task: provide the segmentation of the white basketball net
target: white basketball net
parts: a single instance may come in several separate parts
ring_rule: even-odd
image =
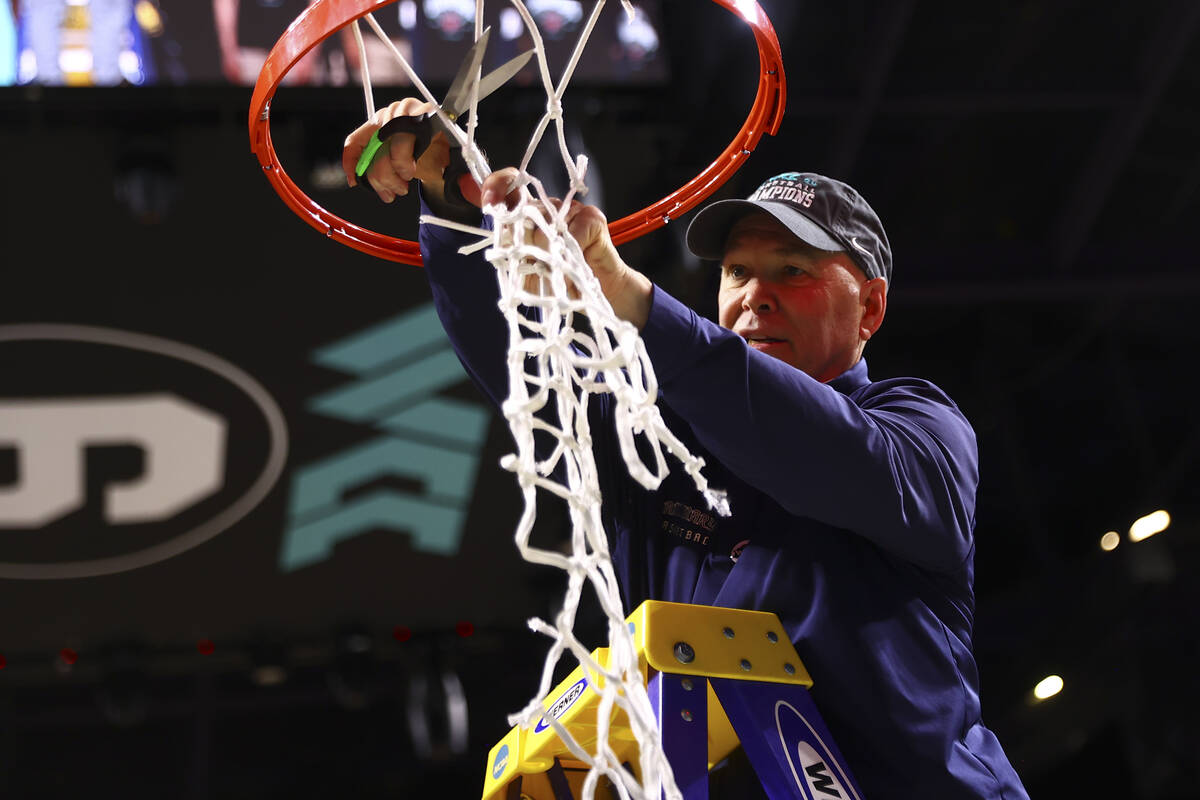
[[[582,794],[591,800],[601,776],[606,776],[623,799],[681,798],[665,755],[623,607],[601,519],[601,497],[586,409],[592,394],[612,394],[617,438],[630,475],[646,488],[656,489],[668,472],[664,449],[677,458],[712,508],[724,516],[730,512],[723,492],[709,488],[699,459],[665,426],[656,403],[658,384],[636,327],[617,317],[564,221],[572,198],[585,192],[586,156],[572,157],[565,142],[561,98],[605,1],[596,2],[557,87],[551,80],[543,42],[532,16],[521,0],[511,0],[533,38],[542,81],[548,96],[547,110],[535,128],[521,166],[520,200],[511,211],[502,202],[483,209],[495,222],[490,231],[427,215],[421,221],[475,234],[480,240],[459,250],[465,253],[481,251],[496,270],[500,292],[499,308],[508,322],[509,395],[502,408],[518,449],[501,459],[502,466],[516,474],[525,504],[514,538],[525,560],[562,569],[569,575],[563,606],[552,624],[538,618],[529,619],[530,628],[552,639],[537,695],[508,721],[531,728],[544,718],[575,757],[589,767]],[[589,686],[600,694],[595,752],[588,753],[555,717],[546,714],[543,701],[551,688],[555,667],[568,650],[589,674]],[[571,187],[556,211],[539,180],[525,170],[550,123],[554,123]],[[532,547],[530,538],[536,518],[539,488],[566,501],[571,525],[571,553]],[[573,631],[584,584],[591,585],[608,620],[609,662],[599,665]],[[615,706],[625,711],[639,748],[640,783],[626,770],[609,742],[609,723]],[[479,183],[492,171],[474,141],[477,98],[473,96],[467,131],[442,118],[458,141],[472,176]],[[435,106],[437,101],[369,14],[364,19],[390,48],[419,92]],[[358,25],[353,29],[359,45],[369,119],[375,112]],[[539,460],[535,452],[535,431],[556,441],[553,451]],[[638,435],[650,446],[654,464],[645,464],[634,448]],[[475,37],[482,35],[483,0],[476,0]],[[620,0],[629,16],[635,14],[628,0]],[[573,327],[584,316],[589,331]]]

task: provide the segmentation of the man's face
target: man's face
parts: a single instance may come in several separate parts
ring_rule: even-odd
[[[800,369],[821,382],[832,380],[858,361],[865,343],[882,322],[886,299],[884,279],[869,280],[845,253],[818,250],[796,238],[781,223],[765,213],[754,213],[736,222],[726,242],[718,301],[719,323],[745,338],[750,346]]]

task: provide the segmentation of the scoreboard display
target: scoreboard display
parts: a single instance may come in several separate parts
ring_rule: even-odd
[[[84,86],[221,84],[254,85],[269,50],[290,24],[304,13],[311,0],[41,0],[16,3],[0,1],[0,83]],[[286,81],[293,85],[330,86],[361,84],[361,59],[365,51],[372,85],[388,86],[412,83],[392,50],[400,52],[425,83],[449,82],[463,50],[454,43],[474,35],[476,0],[392,0],[371,13],[380,30],[361,24],[365,48],[361,52],[349,27],[334,33],[291,70]],[[585,49],[573,80],[596,83],[659,83],[667,78],[660,33],[660,0],[639,0],[631,15],[615,0],[606,4]],[[578,0],[527,0],[527,7],[546,45],[552,73],[565,65],[593,7]],[[486,3],[484,24],[493,28],[497,60],[529,48],[531,38],[524,19],[508,2]]]

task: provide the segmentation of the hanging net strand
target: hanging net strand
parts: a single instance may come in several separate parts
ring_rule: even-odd
[[[722,515],[730,514],[725,493],[709,486],[703,472],[704,464],[666,427],[657,404],[657,379],[636,326],[617,317],[565,222],[573,198],[586,192],[587,158],[570,154],[564,131],[562,97],[605,2],[597,0],[558,83],[552,81],[544,43],[530,12],[521,0],[510,0],[531,34],[548,104],[529,141],[514,189],[519,200],[510,209],[503,201],[484,207],[495,223],[489,230],[426,214],[419,221],[475,235],[478,240],[459,249],[463,253],[481,251],[496,270],[499,292],[498,308],[507,321],[509,394],[501,407],[517,449],[501,459],[501,466],[514,473],[524,499],[514,537],[523,559],[563,570],[568,575],[564,601],[552,623],[538,618],[529,619],[530,629],[551,639],[537,693],[525,708],[511,715],[508,724],[532,727],[543,721],[554,729],[567,749],[588,768],[582,795],[590,799],[605,777],[623,800],[681,799],[661,738],[629,629],[601,517],[601,493],[588,416],[592,395],[609,395],[619,450],[630,476],[647,489],[656,489],[668,473],[667,454],[679,462],[713,510]],[[590,752],[551,714],[544,706],[559,660],[568,652],[582,665],[590,687],[599,694],[594,751]],[[553,122],[570,185],[561,203],[553,202],[538,179],[527,172],[529,160]],[[570,553],[537,547],[530,542],[537,515],[539,489],[566,502],[570,524]],[[576,618],[585,585],[592,589],[607,620],[608,655],[601,664],[575,634]],[[441,114],[461,148],[472,177],[479,183],[492,171],[475,141],[475,91],[467,132]],[[618,710],[624,711],[638,747],[639,782],[609,742],[610,723]],[[394,45],[391,50],[420,93],[431,103],[438,104]],[[368,119],[374,114],[368,78],[364,77]],[[480,33],[483,0],[476,0],[476,39]],[[379,36],[387,38],[369,13],[365,18]],[[639,437],[649,455],[649,464],[637,451]],[[628,16],[634,13],[628,0],[620,0]],[[537,447],[548,435],[554,446]]]

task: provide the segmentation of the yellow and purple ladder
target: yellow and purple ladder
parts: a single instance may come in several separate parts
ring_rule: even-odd
[[[773,613],[647,600],[627,617],[639,657],[639,664],[661,732],[663,748],[684,800],[708,800],[708,771],[741,746],[771,800],[863,800],[857,784],[807,692],[813,683],[777,616]],[[578,800],[588,767],[567,749],[545,716],[534,728],[514,727],[489,751],[482,800]],[[594,752],[602,678],[580,666],[542,700],[547,715],[562,725],[587,752]],[[634,776],[640,778],[637,744],[624,711],[614,705],[609,727],[609,745]],[[591,655],[601,666],[607,663],[608,648],[597,648]]]

